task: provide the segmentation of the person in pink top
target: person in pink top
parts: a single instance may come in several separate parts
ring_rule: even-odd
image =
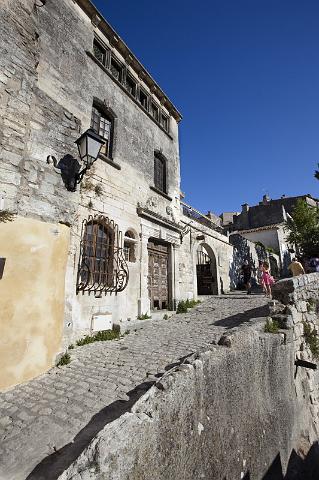
[[[274,280],[270,273],[270,267],[268,263],[269,262],[264,262],[263,265],[262,279],[266,292],[266,296],[269,296],[269,298],[272,298],[272,295],[271,288],[274,283]]]

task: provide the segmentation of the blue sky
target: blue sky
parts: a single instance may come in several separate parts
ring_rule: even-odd
[[[195,2],[188,0],[134,1],[94,0],[95,4],[159,84],[183,115],[180,130],[182,189],[186,194],[186,201],[202,211],[212,210],[217,213],[240,210],[241,203],[256,204],[265,193],[276,199],[283,194],[294,195],[308,193],[319,197],[319,182],[314,179],[313,174],[319,157],[319,0],[204,0]]]

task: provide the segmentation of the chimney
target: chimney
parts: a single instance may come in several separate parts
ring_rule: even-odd
[[[270,197],[266,194],[267,195],[263,195],[263,202],[262,200],[263,205],[267,205],[270,201]]]
[[[242,213],[248,213],[249,209],[249,205],[247,203],[243,203],[245,204],[242,204]]]

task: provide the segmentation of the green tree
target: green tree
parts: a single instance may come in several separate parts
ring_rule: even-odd
[[[298,252],[306,257],[319,256],[319,208],[308,205],[305,200],[299,199],[293,210],[291,218],[288,218],[285,224],[285,229],[289,232],[287,238],[288,242],[293,245],[296,245]]]
[[[316,179],[318,179],[319,181],[319,170],[316,170],[314,175]],[[319,168],[319,163],[318,166]]]

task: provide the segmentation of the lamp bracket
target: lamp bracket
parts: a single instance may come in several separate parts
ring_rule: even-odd
[[[76,192],[76,185],[80,183],[84,175],[89,168],[88,166],[84,167],[81,171],[81,166],[77,159],[75,159],[71,154],[67,154],[63,157],[58,162],[55,156],[49,155],[47,158],[47,163],[49,164],[53,163],[53,166],[56,173],[60,174],[65,185],[68,191]]]

